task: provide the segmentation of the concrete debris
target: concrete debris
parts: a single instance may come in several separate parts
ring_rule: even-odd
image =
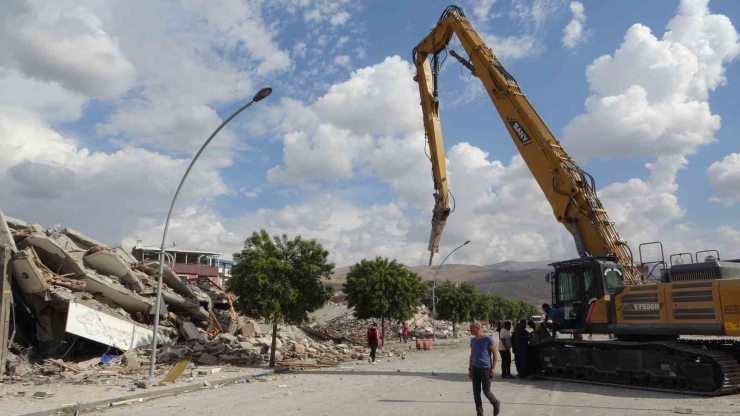
[[[162,310],[154,311],[159,263],[155,260],[138,260],[124,248],[108,246],[73,229],[55,225],[49,228],[4,216],[0,213],[0,243],[12,248],[11,270],[15,304],[14,335],[11,358],[0,365],[5,382],[32,382],[107,383],[109,379],[121,379],[126,388],[134,387],[147,370],[149,347],[152,342],[152,321],[154,312],[161,314],[157,340],[157,372],[161,375],[172,369],[172,365],[185,359],[190,361],[188,368],[196,367],[191,376],[214,374],[224,367],[261,365],[269,360],[272,346],[271,332],[263,333],[258,322],[238,314],[234,308],[235,297],[207,278],[185,281],[167,266],[163,273]],[[335,319],[301,329],[295,328],[279,332],[276,340],[275,355],[279,365],[295,368],[320,368],[350,361],[367,359],[364,336],[370,321],[361,321],[345,314]],[[145,381],[139,388],[149,388]]]

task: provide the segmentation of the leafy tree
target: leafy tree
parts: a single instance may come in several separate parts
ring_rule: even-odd
[[[322,277],[330,277],[334,269],[334,264],[327,262],[328,252],[314,240],[305,240],[298,236],[291,240],[285,234],[271,238],[263,228],[259,233],[255,232],[246,241],[241,251],[233,255],[235,263],[231,277],[227,284],[228,290],[237,296],[236,307],[242,313],[248,316],[264,319],[273,325],[270,367],[275,367],[275,350],[278,323],[297,325],[307,321],[309,313],[319,309],[330,299],[335,290],[321,282]]]
[[[347,295],[346,300],[348,307],[354,308],[354,316],[359,319],[381,318],[382,344],[385,340],[385,322],[386,318],[405,320],[413,317],[420,300],[426,292],[426,287],[422,282],[419,275],[410,271],[402,264],[395,261],[390,261],[386,258],[376,257],[375,260],[364,259],[350,268],[343,286],[343,292]]]
[[[489,295],[482,294],[476,293],[475,295],[471,313],[471,319],[476,320],[486,319],[486,320],[490,319],[492,314],[494,303],[493,297]]]
[[[475,286],[469,283],[463,283],[457,286],[449,281],[445,281],[436,288],[435,292],[438,299],[436,308],[437,310],[438,319],[449,321],[453,322],[453,336],[456,336],[456,324],[470,321],[477,292]]]

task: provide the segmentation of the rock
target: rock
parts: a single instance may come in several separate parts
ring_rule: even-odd
[[[149,389],[150,387],[149,383],[146,381],[139,381],[138,383],[137,381],[136,387],[142,389]]]
[[[134,355],[130,354],[125,354],[122,358],[122,363],[125,367],[130,368],[135,368],[140,366],[141,364],[138,357]]]
[[[248,351],[254,348],[254,346],[251,342],[243,341],[238,344],[243,350]]]
[[[33,394],[34,399],[35,398],[40,399],[44,399],[49,397],[53,395],[55,393],[51,392],[42,391],[38,391]]]
[[[219,335],[219,338],[225,341],[230,344],[235,344],[237,341],[237,337],[233,335],[227,333],[223,333]]]
[[[213,365],[217,363],[217,357],[214,356],[207,353],[203,353],[198,359],[198,363],[200,364],[207,365]]]
[[[203,387],[209,387],[211,384],[206,380],[204,380],[203,383]]]
[[[304,345],[300,344],[295,344],[294,347],[296,353],[304,353],[306,352],[306,348]]]

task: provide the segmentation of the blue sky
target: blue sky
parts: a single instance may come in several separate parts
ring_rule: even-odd
[[[272,85],[275,93],[243,114],[219,135],[196,166],[179,203],[169,240],[182,246],[233,253],[249,233],[260,228],[320,239],[340,266],[380,254],[414,265],[425,262],[433,188],[428,164],[423,153],[423,129],[410,59],[413,47],[429,32],[448,3],[433,1],[331,1],[321,0],[229,1],[216,8],[206,2],[113,1],[105,4],[87,0],[50,2],[14,0],[0,14],[0,84],[9,92],[0,101],[0,164],[1,208],[8,215],[49,225],[61,223],[113,244],[157,243],[172,193],[193,154],[214,128],[263,85]],[[740,257],[740,149],[736,111],[740,73],[737,25],[740,7],[736,2],[696,0],[649,2],[640,1],[472,0],[458,3],[568,151],[596,178],[600,194],[617,228],[632,246],[658,238],[667,241],[670,252],[718,247],[728,257]],[[552,217],[551,210],[522,162],[480,82],[451,58],[444,65],[441,80],[442,122],[452,190],[458,204],[443,238],[441,256],[468,238],[474,242],[454,256],[457,263],[486,264],[504,260],[556,259],[576,255],[571,238]]]

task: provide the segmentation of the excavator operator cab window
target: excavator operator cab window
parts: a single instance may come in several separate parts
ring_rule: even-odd
[[[604,279],[606,291],[609,294],[614,294],[617,287],[624,286],[622,273],[620,269],[614,268],[604,268]]]
[[[556,281],[555,302],[562,312],[564,320],[562,327],[567,330],[577,330],[585,327],[585,323],[588,313],[589,301],[603,297],[603,282],[600,277],[602,270],[599,264],[590,262],[561,268],[556,271]]]

